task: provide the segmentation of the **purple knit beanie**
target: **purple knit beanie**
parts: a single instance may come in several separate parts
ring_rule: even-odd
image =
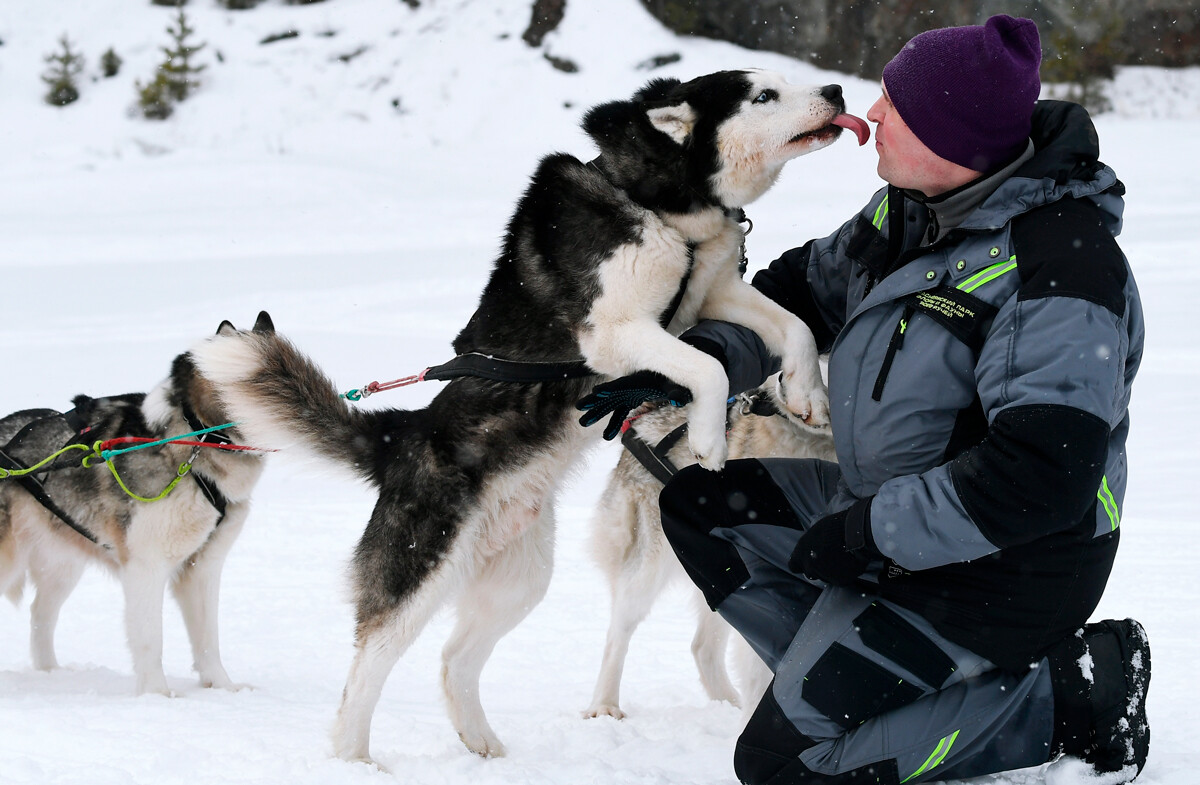
[[[1034,21],[996,14],[983,25],[931,30],[913,37],[883,69],[883,83],[894,108],[920,141],[940,157],[973,170],[988,172],[1009,162],[1023,152],[1030,134],[1032,110],[1040,92],[1039,68],[1041,59],[1040,37]]]

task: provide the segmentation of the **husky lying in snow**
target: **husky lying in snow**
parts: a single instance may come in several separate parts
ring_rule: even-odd
[[[844,114],[840,87],[796,87],[772,72],[718,72],[689,82],[655,79],[630,99],[592,108],[582,124],[601,152],[588,164],[563,153],[543,158],[515,212],[478,308],[453,344],[458,355],[515,361],[523,366],[583,359],[585,375],[521,381],[467,376],[453,380],[422,410],[359,411],[340,401],[333,383],[292,345],[273,334],[245,334],[216,340],[197,354],[202,373],[216,381],[225,404],[255,444],[277,446],[299,442],[318,455],[351,467],[379,489],[378,501],[354,557],[352,573],[356,607],[356,651],[333,732],[334,752],[347,760],[367,760],[373,711],[390,670],[438,608],[456,602],[458,624],[444,650],[443,686],[453,726],[469,749],[485,757],[504,754],[479,701],[479,675],[495,644],[543,598],[552,566],[555,494],[561,479],[594,436],[576,423],[574,403],[601,380],[643,369],[657,370],[694,393],[688,412],[690,449],[707,468],[720,468],[726,457],[724,429],[727,381],[719,362],[674,337],[703,317],[749,325],[782,360],[790,411],[819,426],[829,420],[812,334],[799,320],[740,280],[738,269],[742,232],[733,216],[768,189],[787,160],[831,144],[846,126],[865,134],[865,122]]]
[[[628,647],[633,634],[663,590],[680,578],[689,588],[699,619],[691,648],[705,692],[712,700],[722,700],[753,710],[771,678],[770,671],[738,635],[733,635],[737,646],[733,659],[740,689],[734,689],[726,667],[726,650],[731,628],[707,606],[700,591],[691,584],[663,535],[658,500],[663,482],[645,464],[627,448],[622,453],[592,519],[591,553],[608,579],[612,595],[612,610],[602,661],[592,701],[584,716],[626,716],[619,706],[620,683]],[[729,458],[759,457],[816,458],[836,461],[830,430],[811,428],[782,408],[776,394],[777,384],[770,383],[737,398],[728,413]],[[666,457],[670,468],[679,469],[696,462],[676,434],[685,421],[682,410],[666,405],[631,419],[631,427],[623,439],[635,438]]]
[[[112,458],[122,481],[133,492],[150,499],[168,486],[191,456],[190,469],[166,497],[154,502],[138,501],[124,491],[106,466],[82,467],[83,452],[65,453],[48,471],[20,480],[13,476],[0,480],[0,590],[17,603],[28,578],[37,591],[31,606],[31,653],[35,669],[56,669],[54,634],[59,612],[89,562],[101,563],[118,575],[125,597],[125,628],[133,659],[137,693],[170,693],[162,666],[162,611],[164,591],[169,583],[181,608],[193,650],[194,664],[203,686],[236,689],[222,665],[218,647],[217,604],[222,566],[248,515],[250,494],[263,470],[262,454],[167,444]],[[0,467],[10,471],[32,466],[70,443],[88,444],[121,437],[161,439],[230,422],[209,381],[197,371],[190,352],[175,358],[168,378],[147,394],[139,393],[101,398],[76,397],[74,410],[64,413],[46,409],[20,411],[0,419]],[[203,438],[217,443],[239,438],[234,428]],[[262,336],[273,329],[264,312],[252,332]],[[239,334],[228,321],[221,324],[216,335],[228,337]]]

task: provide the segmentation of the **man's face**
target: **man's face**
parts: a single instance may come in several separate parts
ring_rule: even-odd
[[[981,173],[940,158],[921,142],[909,128],[891,103],[885,87],[880,97],[867,113],[867,120],[878,124],[875,133],[876,150],[879,156],[878,173],[883,180],[899,188],[915,190],[932,197],[963,185],[979,177]]]

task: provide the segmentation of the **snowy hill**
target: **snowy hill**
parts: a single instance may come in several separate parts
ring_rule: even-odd
[[[398,0],[338,0],[299,6],[268,0],[253,11],[230,12],[207,0],[193,0],[186,10],[204,48],[202,88],[163,123],[134,117],[135,80],[149,81],[173,11],[140,0],[0,0],[0,292],[0,413],[35,406],[66,407],[71,396],[145,390],[165,375],[171,358],[226,319],[247,326],[261,308],[347,388],[405,375],[449,358],[449,343],[473,309],[512,205],[540,156],[559,149],[587,158],[594,151],[576,126],[586,107],[627,95],[654,75],[689,77],[721,68],[754,66],[781,70],[795,83],[842,83],[851,112],[864,115],[879,86],[719,42],[679,39],[656,24],[635,0],[571,0],[564,24],[536,51],[522,42],[528,4],[479,0],[425,0],[417,10]],[[246,530],[229,559],[222,595],[222,649],[228,671],[254,688],[228,694],[196,687],[179,613],[168,606],[164,667],[180,698],[134,697],[117,584],[99,571],[89,573],[65,607],[57,639],[63,671],[33,672],[27,651],[28,608],[0,605],[0,784],[261,783],[731,783],[738,710],[705,700],[688,651],[693,621],[680,593],[667,596],[634,638],[623,685],[627,720],[581,720],[600,660],[609,602],[602,578],[584,550],[591,507],[618,453],[603,444],[560,501],[557,572],[546,600],[497,649],[483,675],[483,703],[510,756],[484,762],[465,751],[445,718],[438,687],[439,652],[452,619],[437,619],[395,669],[375,716],[373,751],[391,774],[329,759],[328,733],[352,653],[351,609],[344,596],[343,569],[370,510],[371,497],[356,484],[282,455],[268,470]],[[1151,758],[1139,783],[1193,785],[1200,758],[1196,748],[1200,604],[1192,490],[1200,432],[1190,401],[1200,379],[1195,303],[1200,301],[1200,259],[1191,227],[1200,175],[1191,146],[1200,135],[1200,70],[1125,69],[1113,89],[1114,112],[1097,118],[1103,156],[1129,187],[1123,247],[1133,263],[1146,304],[1149,343],[1134,398],[1130,489],[1122,515],[1124,542],[1100,615],[1141,619],[1154,645]],[[749,210],[756,227],[748,242],[752,268],[841,223],[878,187],[872,151],[847,141],[788,165],[778,186]],[[62,109],[43,104],[42,61],[64,31],[89,60],[79,102]],[[1067,763],[985,779],[999,785],[1080,785],[1097,782]],[[419,407],[438,389],[434,382],[372,398],[380,405]],[[99,78],[98,55],[112,46],[125,62],[116,78]],[[672,52],[682,59],[653,72],[638,66]],[[574,61],[577,73],[556,70],[545,54]],[[289,30],[298,36],[259,43]]]

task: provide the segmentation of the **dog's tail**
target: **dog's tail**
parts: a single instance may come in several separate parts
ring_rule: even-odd
[[[298,447],[313,456],[348,467],[365,480],[375,483],[380,441],[376,435],[378,414],[354,408],[340,397],[333,381],[308,357],[286,338],[273,331],[245,331],[223,330],[191,351],[199,372],[214,385],[227,413],[244,439],[253,446],[278,449]]]

